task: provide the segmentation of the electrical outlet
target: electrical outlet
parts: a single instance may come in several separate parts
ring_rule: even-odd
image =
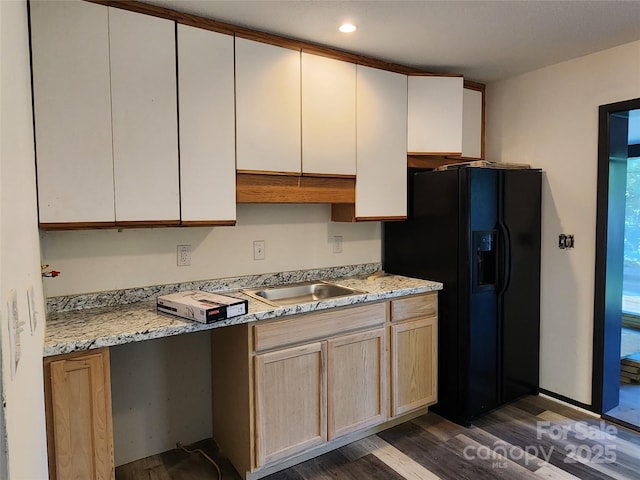
[[[332,251],[334,253],[342,253],[342,249],[343,237],[341,236],[333,236],[333,240]]]
[[[254,260],[265,260],[266,255],[265,248],[265,241],[263,240],[257,240],[253,242],[253,256]]]
[[[177,266],[191,266],[191,245],[177,245]]]

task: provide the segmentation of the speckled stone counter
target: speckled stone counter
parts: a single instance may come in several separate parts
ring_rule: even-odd
[[[266,320],[286,316],[382,300],[408,295],[418,294],[441,289],[442,283],[393,275],[385,275],[371,279],[372,267],[362,269],[341,270],[348,273],[359,272],[359,274],[340,277],[327,272],[314,271],[315,274],[289,275],[278,274],[280,283],[271,278],[258,280],[254,277],[234,278],[233,289],[208,288],[194,285],[179,289],[194,288],[225,293],[248,300],[248,314],[210,324],[202,324],[156,311],[156,295],[166,293],[167,288],[160,288],[152,297],[138,302],[72,310],[49,311],[45,335],[44,356],[48,356],[122,344],[218,328],[230,325]],[[277,308],[243,294],[239,289],[320,279],[328,279],[341,285],[366,292],[349,296]]]

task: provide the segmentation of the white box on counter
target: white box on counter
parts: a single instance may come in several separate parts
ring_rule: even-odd
[[[157,307],[158,311],[165,312],[202,323],[210,323],[227,319],[233,317],[246,314],[248,311],[248,301],[230,296],[206,292],[198,290],[187,290],[171,294],[158,296],[157,301]]]

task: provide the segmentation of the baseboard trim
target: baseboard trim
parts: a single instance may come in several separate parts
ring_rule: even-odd
[[[596,417],[600,417],[600,413],[596,411],[592,405],[586,404],[583,403],[562,395],[541,388],[539,395],[559,402],[588,414]]]

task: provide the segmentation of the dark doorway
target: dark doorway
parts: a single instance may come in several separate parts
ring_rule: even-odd
[[[599,115],[598,184],[597,205],[595,287],[594,316],[594,341],[592,399],[593,408],[599,413],[605,414],[618,406],[620,398],[620,385],[621,363],[620,354],[621,340],[625,231],[625,209],[627,186],[627,161],[637,147],[629,143],[629,112],[640,108],[640,98],[632,100],[600,106]]]

